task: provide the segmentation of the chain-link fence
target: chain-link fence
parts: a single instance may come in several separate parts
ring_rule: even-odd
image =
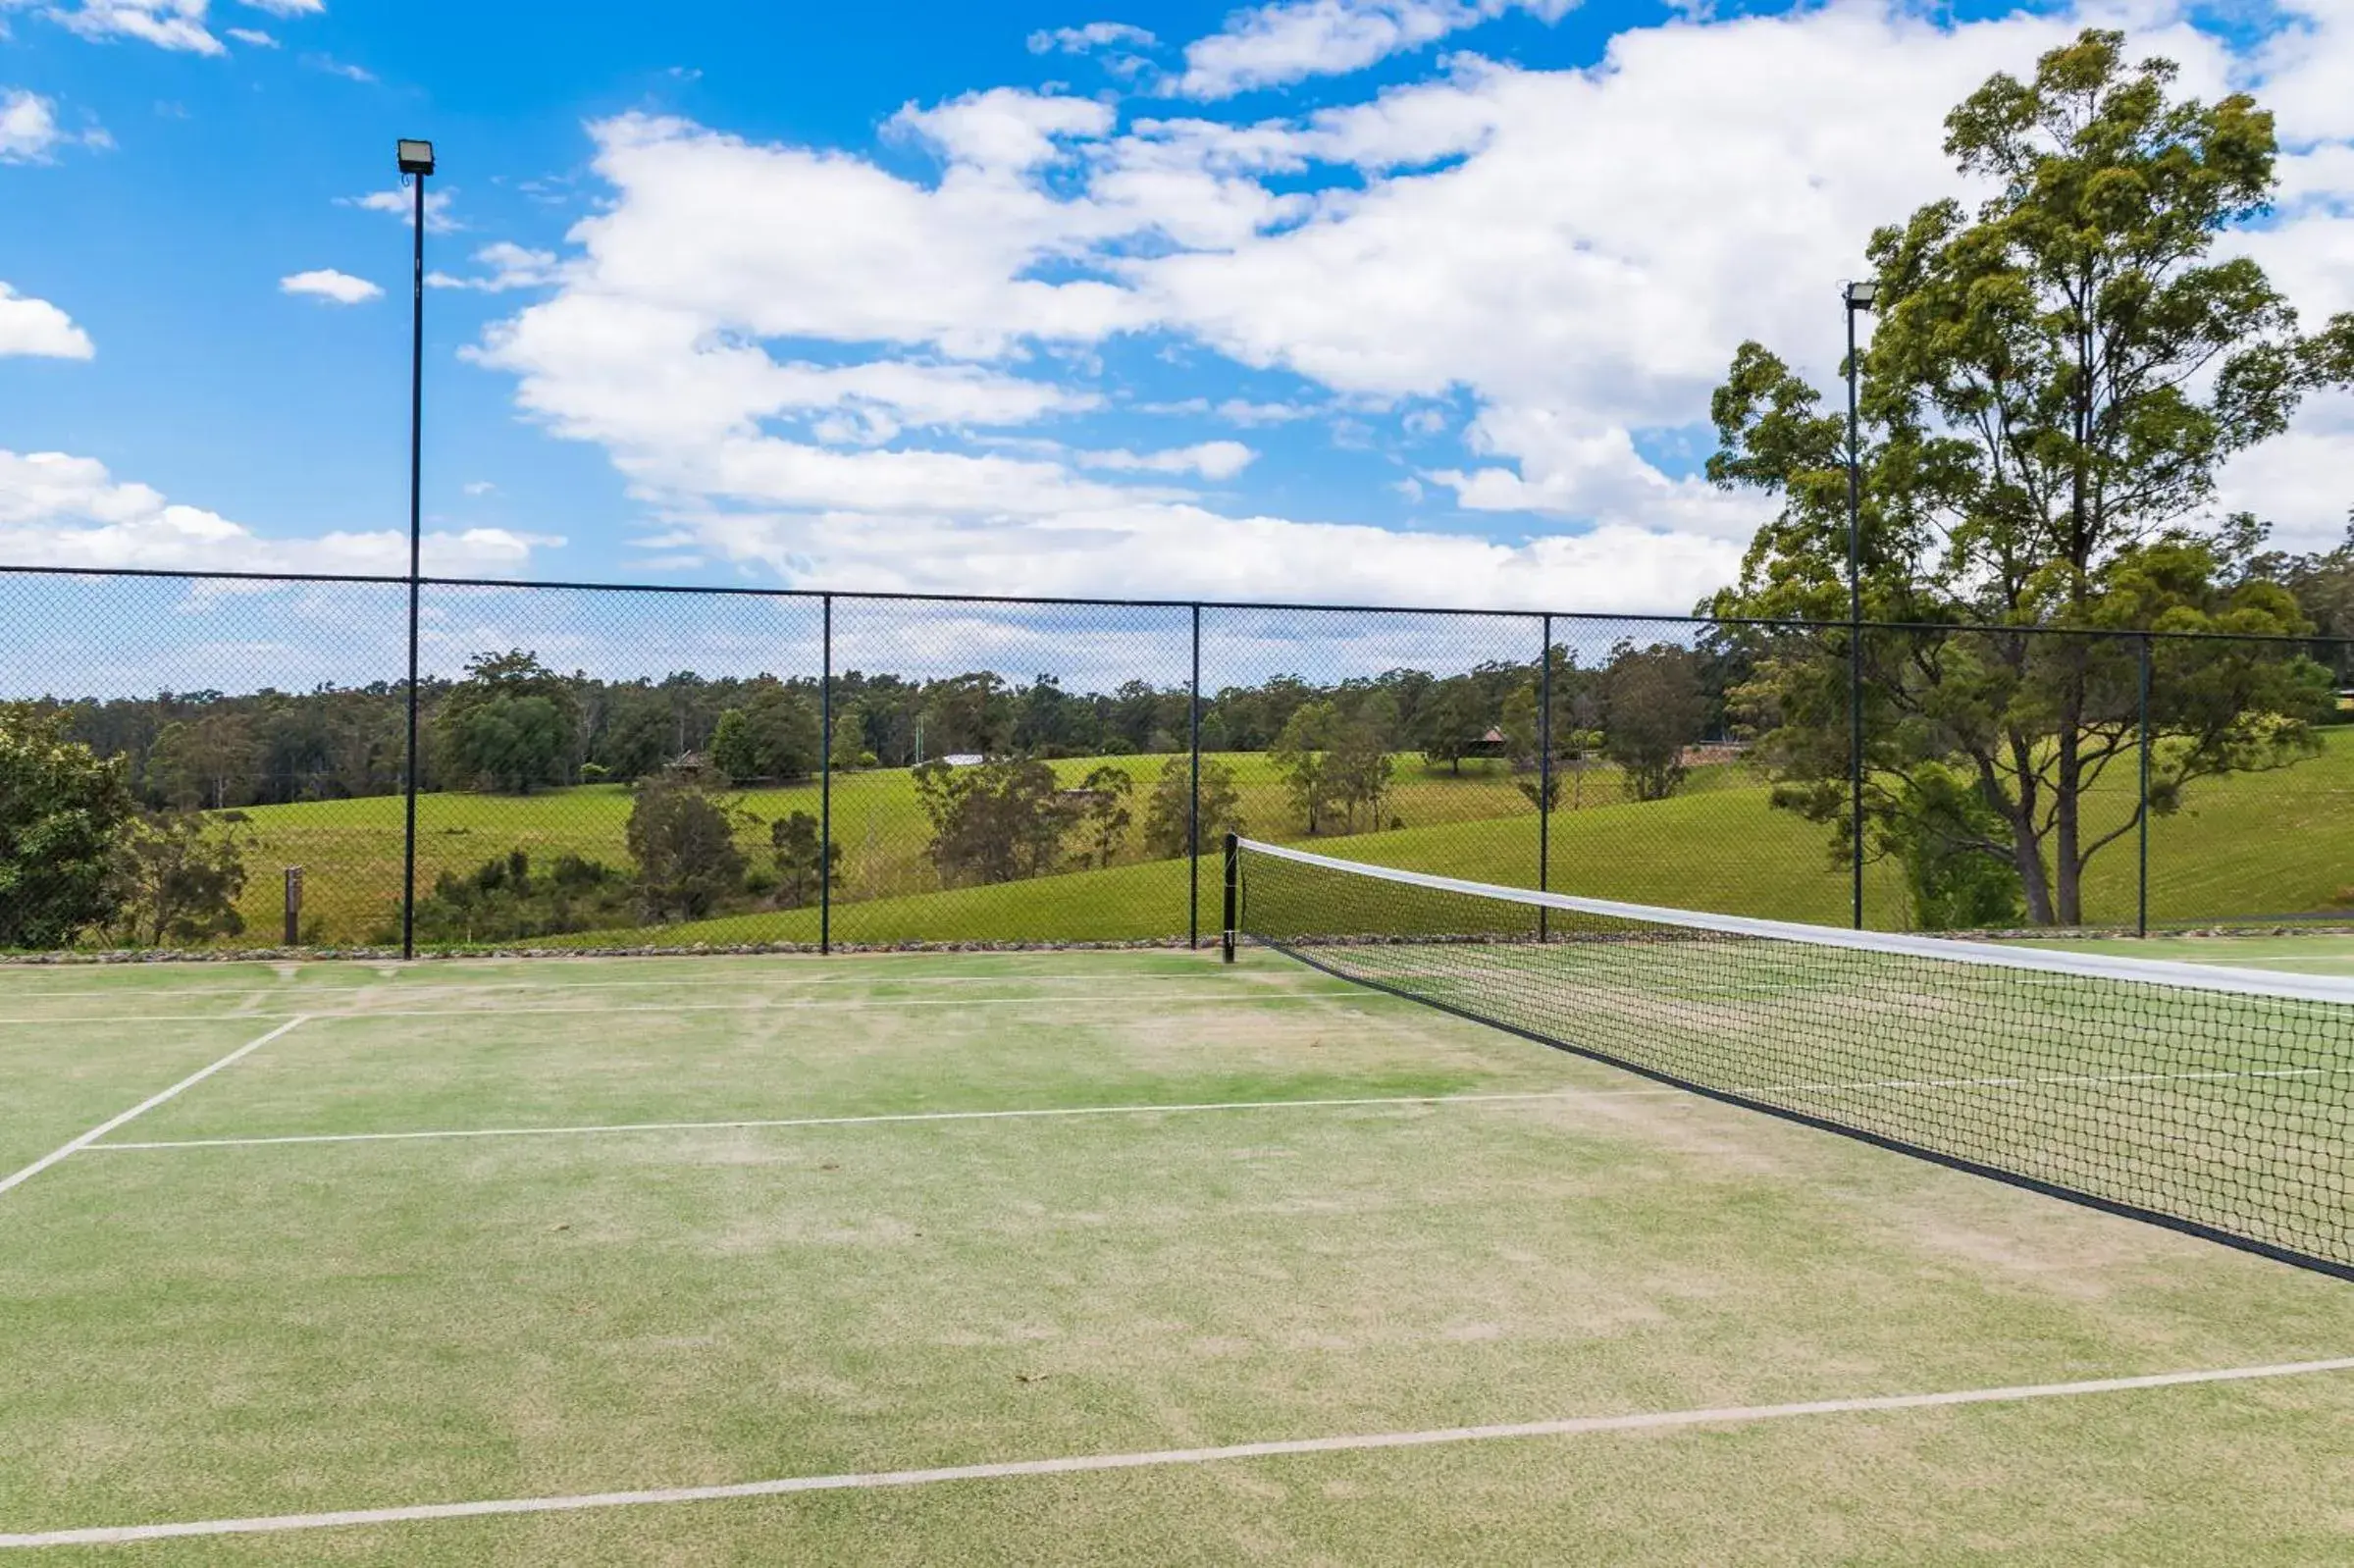
[[[410,780],[407,580],[0,570],[0,947],[458,949],[1189,941],[1217,925],[1216,847],[1229,830],[1467,878],[1736,914],[1892,928],[2117,928],[2354,919],[2354,729],[2337,694],[2354,684],[2354,652],[2343,645],[2119,631],[1774,624],[1677,618],[1174,602],[1054,601],[425,580],[418,586],[415,789]],[[89,792],[78,862],[38,839],[77,788]]]

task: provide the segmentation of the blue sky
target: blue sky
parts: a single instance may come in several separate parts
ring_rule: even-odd
[[[1707,391],[1742,339],[1759,337],[1829,383],[1839,322],[1834,295],[1871,227],[1962,187],[1938,151],[1940,114],[1993,69],[2020,70],[2086,22],[2127,26],[2202,93],[2251,85],[2282,118],[2282,217],[2245,240],[2313,318],[2354,302],[2354,4],[2317,0],[2220,30],[2169,6],[1912,12],[1878,5],[1707,10],[1543,0],[1282,0],[1259,6],[359,5],[352,0],[0,0],[0,558],[69,563],[397,570],[406,510],[407,231],[391,158],[396,135],[432,136],[443,158],[430,244],[426,506],[434,569],[534,577],[1681,609],[1731,573],[1759,509],[1700,483]],[[2332,397],[2227,475],[2223,503],[2259,508],[2292,546],[2332,539],[2353,497],[2354,410]]]

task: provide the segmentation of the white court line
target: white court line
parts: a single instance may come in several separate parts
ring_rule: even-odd
[[[2354,1357],[2037,1385],[1567,1419],[1241,1443],[1220,1446],[1059,1457],[936,1468],[797,1477],[741,1483],[551,1496],[497,1499],[0,1535],[0,1549],[275,1533],[468,1518],[674,1504],[1226,1462],[1237,1460],[1751,1423],[1813,1416],[1911,1411],[2275,1379],[2354,1370]]]
[[[1107,1004],[1256,1004],[1304,1001],[1364,1003],[1384,999],[1383,994],[1353,987],[1339,990],[1203,995],[1111,992],[1087,996],[883,999],[835,1001],[791,998],[746,1003],[697,1003],[574,1006],[449,1008],[365,1008],[342,1011],[313,1010],[301,1016],[315,1021],[386,1019],[466,1018],[493,1019],[520,1016],[713,1013],[889,1012],[913,1008],[1025,1008],[1101,1007]],[[256,1020],[281,1015],[258,1012],[197,1015],[147,1015],[67,1018],[0,1018],[0,1027]]]
[[[852,1126],[875,1124],[1360,1107],[1434,1106],[1651,1096],[1679,1096],[1688,1091],[1663,1087],[1610,1090],[1556,1090],[1476,1094],[1307,1099],[927,1112],[806,1118],[602,1124],[580,1124],[322,1134],[297,1134],[185,1140],[107,1142],[89,1146],[95,1150],[135,1151],[309,1144],[716,1130]]]
[[[92,1150],[131,1151],[656,1132],[851,1126],[877,1124],[1359,1107],[1439,1106],[1605,1100],[1635,1097],[1700,1098],[1682,1087],[1660,1086],[1608,1089],[1576,1089],[1410,1096],[1363,1097],[925,1112],[825,1117],[332,1133],[96,1143]],[[2127,1084],[2157,1081],[2292,1077],[2354,1072],[2352,1068],[2149,1074],[1863,1080],[1752,1087],[1736,1091],[1753,1097],[1911,1089]]]
[[[245,1044],[168,1088],[87,1131],[63,1146],[14,1174],[0,1179],[1,1195],[63,1160],[96,1143],[103,1136],[171,1099],[306,1021],[305,1018],[298,1016]]]
[[[446,993],[489,995],[673,987],[690,989],[719,981],[739,984],[743,976],[697,974],[632,980],[493,984],[429,981],[404,986],[392,977],[338,986],[298,982],[142,990],[130,993],[101,989],[11,991],[12,997],[103,1002],[159,998],[264,996],[283,1001],[297,993],[314,992],[328,999],[353,996],[369,990],[392,990],[404,995]],[[1105,976],[1069,974],[939,975],[817,974],[795,976],[766,972],[759,976],[760,984],[797,986],[864,985],[966,985],[1102,984]],[[1208,984],[1233,984],[1230,973],[1206,962],[1199,974],[1177,968],[1133,976],[1156,981],[1188,980]],[[525,961],[534,964],[555,962],[543,957]]]

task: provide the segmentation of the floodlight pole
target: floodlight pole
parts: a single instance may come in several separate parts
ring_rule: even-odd
[[[1850,283],[1842,287],[1847,341],[1846,373],[1848,399],[1848,513],[1847,567],[1850,603],[1849,686],[1850,733],[1850,794],[1852,844],[1852,924],[1858,931],[1864,927],[1864,729],[1862,706],[1862,604],[1860,591],[1860,447],[1857,316],[1873,308],[1876,301],[1877,283]]]
[[[1200,801],[1201,763],[1201,605],[1197,602],[1191,605],[1190,624],[1191,658],[1189,682],[1189,785],[1187,829],[1188,949],[1199,949]]]
[[[402,959],[413,959],[415,949],[416,828],[419,758],[419,642],[421,554],[421,432],[425,270],[426,180],[436,169],[431,142],[402,140],[396,146],[396,162],[402,175],[413,182],[412,245],[412,354],[409,498],[410,546],[408,583],[408,621],[402,915]]]
[[[1551,726],[1553,706],[1552,679],[1552,615],[1548,612],[1541,617],[1539,746],[1540,755],[1539,891],[1549,891],[1549,821],[1554,802],[1553,764],[1554,739]],[[1548,907],[1541,903],[1538,910],[1538,938],[1541,944],[1549,939]]]

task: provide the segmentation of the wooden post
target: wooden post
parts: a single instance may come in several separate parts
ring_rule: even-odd
[[[295,947],[300,945],[300,916],[303,889],[303,868],[297,865],[286,867],[284,873],[284,946]]]

